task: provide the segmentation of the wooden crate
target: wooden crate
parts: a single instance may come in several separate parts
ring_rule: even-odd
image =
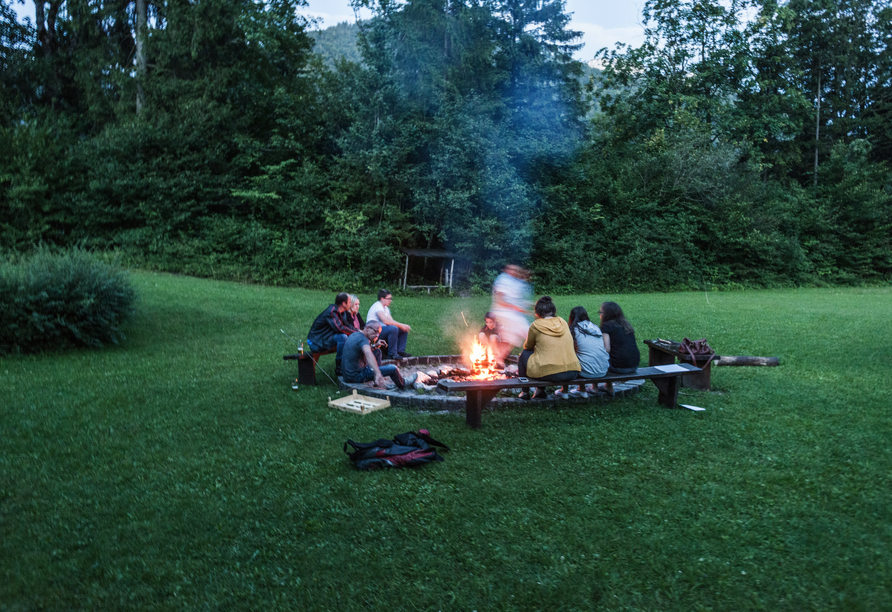
[[[389,407],[391,405],[389,400],[360,395],[354,388],[352,395],[334,400],[329,397],[328,405],[333,408],[347,412],[358,414],[366,414]]]

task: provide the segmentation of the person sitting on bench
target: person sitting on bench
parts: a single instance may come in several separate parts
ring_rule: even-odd
[[[349,294],[348,308],[342,315],[342,319],[344,324],[361,332],[365,327],[366,323],[359,313],[360,301],[357,295]],[[388,346],[384,340],[380,339],[372,345],[372,352],[375,358],[377,365],[381,366],[383,358],[382,347]]]
[[[337,293],[334,304],[330,304],[323,312],[319,314],[312,324],[308,334],[308,342],[311,352],[316,353],[324,352],[336,348],[336,375],[341,375],[342,349],[343,345],[349,335],[358,331],[354,328],[345,325],[341,315],[347,310],[349,298],[347,293]]]
[[[640,355],[633,327],[625,317],[620,306],[614,302],[603,302],[599,311],[601,323],[600,327],[604,337],[605,348],[609,355],[609,364],[608,373],[621,374],[631,374],[636,372],[640,361]],[[613,383],[599,384],[599,389],[613,395]]]
[[[568,323],[574,343],[574,347],[581,366],[580,377],[594,379],[603,377],[607,372],[609,365],[609,358],[601,330],[590,319],[586,309],[582,306],[577,306],[571,310]],[[587,385],[580,385],[579,391],[569,391],[570,395],[588,398]],[[568,393],[569,388],[565,385],[561,393]],[[598,388],[593,388],[591,392],[596,392]]]
[[[536,302],[534,311],[536,319],[529,328],[528,334],[518,361],[518,376],[556,382],[568,381],[578,377],[581,367],[574,350],[573,339],[567,322],[556,315],[557,310],[550,296],[544,296]],[[533,396],[525,391],[519,395],[520,399],[543,398],[546,392],[543,388],[536,388]]]
[[[370,308],[367,315],[367,322],[376,321],[380,322],[382,326],[381,336],[388,345],[388,358],[392,360],[398,360],[412,355],[406,352],[408,334],[411,330],[410,326],[393,319],[389,307],[392,301],[392,293],[383,288],[378,293],[378,300]]]
[[[415,382],[418,374],[413,374],[408,380],[404,380],[397,366],[392,364],[378,365],[371,349],[372,344],[377,341],[381,330],[381,325],[376,321],[369,321],[361,332],[355,333],[343,344],[343,378],[346,383],[359,383],[374,381],[374,386],[382,389],[385,385],[384,376],[389,376],[397,388],[401,390]]]

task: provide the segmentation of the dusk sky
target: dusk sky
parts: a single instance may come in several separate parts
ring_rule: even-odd
[[[602,47],[612,48],[618,41],[638,47],[643,41],[643,30],[640,24],[640,11],[644,1],[594,0],[566,0],[566,11],[572,14],[571,29],[583,32],[582,41],[585,45],[576,55],[577,59],[585,61],[590,60],[596,51]],[[309,6],[301,10],[305,16],[319,18],[318,28],[323,29],[344,21],[354,22],[354,13],[348,0],[309,0]],[[34,12],[34,0],[28,0],[23,4],[15,2],[14,6],[21,17],[27,16],[33,18]]]

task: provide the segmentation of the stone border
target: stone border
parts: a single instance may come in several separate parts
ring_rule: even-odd
[[[363,383],[346,383],[338,376],[339,388],[344,391],[356,390],[363,395],[389,400],[391,405],[421,408],[427,410],[447,410],[459,412],[465,408],[466,399],[463,393],[445,393],[439,390],[431,393],[420,393],[414,389],[400,390],[375,389]],[[487,408],[520,405],[549,405],[603,403],[612,399],[631,396],[639,392],[644,384],[645,380],[634,380],[614,384],[614,396],[603,393],[590,394],[589,398],[570,398],[566,400],[550,395],[544,399],[522,400],[515,397],[495,397],[489,403]],[[397,362],[385,359],[384,364],[393,363],[401,367],[410,367],[424,365],[460,364],[466,360],[460,355],[431,356],[410,357]],[[516,362],[517,356],[508,356],[507,362]]]

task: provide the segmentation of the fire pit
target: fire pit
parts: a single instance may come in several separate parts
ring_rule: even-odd
[[[436,388],[437,382],[446,378],[453,380],[495,380],[516,376],[516,356],[507,356],[504,369],[492,359],[477,358],[476,363],[473,355],[412,356],[397,362],[387,361],[383,363],[396,363],[406,378],[417,372],[420,380],[414,385],[403,390],[395,389],[376,389],[369,383],[347,383],[338,377],[339,386],[343,390],[357,390],[363,395],[388,399],[392,405],[413,406],[424,410],[439,411],[446,410],[460,412],[466,403],[465,393],[446,393]],[[638,393],[644,381],[630,381],[614,385],[614,397],[621,397]],[[516,398],[517,394],[510,391],[503,391],[490,401],[490,405],[528,404],[529,402]],[[594,394],[589,399],[573,398],[566,400],[558,400],[551,396],[544,400],[532,400],[538,404],[554,402],[569,403],[586,403],[594,401],[604,401],[609,397],[604,394]]]

